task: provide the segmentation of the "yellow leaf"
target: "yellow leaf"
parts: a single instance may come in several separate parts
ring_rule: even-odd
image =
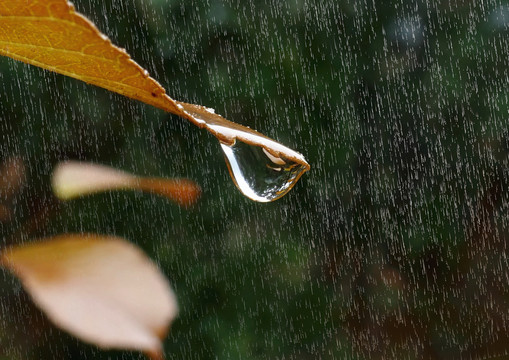
[[[24,246],[10,248],[4,251],[1,258],[2,264],[16,274],[34,301],[47,315],[54,324],[84,341],[106,348],[141,350],[151,354],[155,358],[162,358],[161,338],[165,336],[168,328],[178,311],[175,297],[165,278],[153,263],[135,246],[120,238],[95,235],[79,235],[67,234],[58,236]]]
[[[276,162],[275,171],[292,171],[292,176],[270,176],[268,181],[259,180],[259,176],[251,176],[235,171],[237,161],[230,156],[230,151],[225,152],[231,175],[238,188],[247,196],[256,201],[272,201],[286,194],[304,173],[311,168],[301,154],[251,129],[226,120],[211,109],[201,106],[175,101],[167,95],[161,85],[149,76],[147,71],[134,62],[124,50],[117,47],[88,20],[80,14],[76,13],[72,5],[65,0],[0,0],[0,54],[7,56],[90,83],[144,102],[185,118],[201,128],[207,129],[224,145],[232,146],[238,141],[263,149],[271,159],[284,161],[286,165],[280,168]],[[280,181],[275,187],[270,187],[275,181]],[[270,188],[263,189],[264,185]]]
[[[0,0],[0,54],[99,86],[171,112],[179,112],[174,101],[167,96],[161,85],[151,78],[146,71],[133,61],[125,51],[117,47],[87,19],[74,11],[73,5],[64,0]]]
[[[196,202],[201,192],[200,188],[194,181],[184,179],[145,178],[136,176],[107,166],[97,164],[74,161],[65,161],[57,165],[52,176],[52,184],[55,195],[62,200],[66,200],[90,194],[109,190],[136,189],[146,191],[167,197],[182,206],[189,206]]]

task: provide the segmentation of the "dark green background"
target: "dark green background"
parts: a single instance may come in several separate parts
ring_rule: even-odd
[[[310,0],[271,1],[75,0],[74,5],[157,79],[174,99],[210,106],[229,119],[254,128],[305,154],[312,168],[285,198],[269,204],[254,203],[241,195],[230,181],[219,145],[211,135],[174,116],[92,86],[7,59],[0,58],[0,160],[21,155],[27,167],[28,181],[15,199],[15,221],[0,223],[4,245],[65,232],[91,232],[123,236],[139,246],[160,265],[178,296],[181,312],[164,344],[168,359],[419,359],[484,358],[509,352],[509,190],[509,5],[502,1],[426,1]],[[12,359],[139,359],[140,354],[96,350],[55,329],[34,306],[13,277],[5,273],[1,283],[0,354]],[[183,210],[162,198],[135,192],[110,192],[60,204],[52,197],[49,180],[53,166],[62,159],[79,159],[102,163],[142,175],[192,178],[204,188],[201,201],[191,210]]]

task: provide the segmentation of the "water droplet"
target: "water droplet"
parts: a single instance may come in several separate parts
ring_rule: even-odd
[[[300,177],[308,169],[304,166],[281,155],[271,154],[270,151],[260,146],[252,145],[236,140],[233,145],[221,143],[231,177],[238,188],[243,194],[254,201],[263,202],[269,202],[278,199],[286,194],[296,183]]]
[[[304,172],[308,171],[310,167],[303,155],[252,129],[232,122],[215,113],[213,109],[197,105],[178,102],[179,109],[183,110],[185,117],[192,121],[195,125],[206,128],[218,139],[225,155],[230,174],[235,184],[243,194],[254,201],[265,202],[273,201],[285,195],[296,183]]]

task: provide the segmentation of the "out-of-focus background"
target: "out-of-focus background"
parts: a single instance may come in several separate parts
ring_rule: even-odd
[[[91,232],[125,237],[143,249],[158,264],[176,291],[181,310],[164,344],[168,359],[427,359],[484,358],[509,353],[509,130],[509,2],[491,1],[243,0],[112,0],[74,0],[74,6],[151,73],[175,99],[205,105],[231,120],[256,129],[303,153],[313,167],[286,197],[269,204],[254,203],[241,195],[230,180],[218,142],[211,135],[174,116],[107,91],[6,58],[0,58],[0,163],[15,165],[20,172],[0,193],[0,234],[4,246],[60,233]],[[69,336],[52,326],[30,301],[17,280],[4,272],[0,281],[0,359],[140,359],[139,353],[99,350]],[[197,181],[204,191],[200,202],[190,210],[182,209],[162,198],[140,192],[107,192],[61,204],[51,194],[50,175],[56,162],[66,159],[86,160],[149,176],[184,177]]]

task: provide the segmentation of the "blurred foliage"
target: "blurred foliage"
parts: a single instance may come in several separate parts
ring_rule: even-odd
[[[272,1],[76,0],[74,5],[160,81],[174,99],[211,106],[230,119],[257,129],[304,153],[313,168],[285,198],[269,204],[257,204],[242,197],[230,180],[216,139],[180,119],[106,91],[5,58],[0,59],[0,160],[21,156],[28,171],[27,182],[14,200],[15,221],[0,223],[4,245],[65,232],[92,232],[121,236],[133,241],[157,261],[175,289],[182,310],[164,346],[169,359],[234,359],[395,358],[418,359],[482,358],[509,353],[508,167],[509,157],[509,3],[502,1],[424,1],[310,0]],[[113,192],[59,204],[51,194],[49,178],[53,165],[64,159],[90,160],[148,176],[189,177],[203,186],[202,202],[189,211],[149,194]],[[103,352],[78,342],[52,327],[28,300],[16,281],[6,274],[2,286],[1,352],[12,359],[79,358],[130,359],[141,355],[121,352]]]

